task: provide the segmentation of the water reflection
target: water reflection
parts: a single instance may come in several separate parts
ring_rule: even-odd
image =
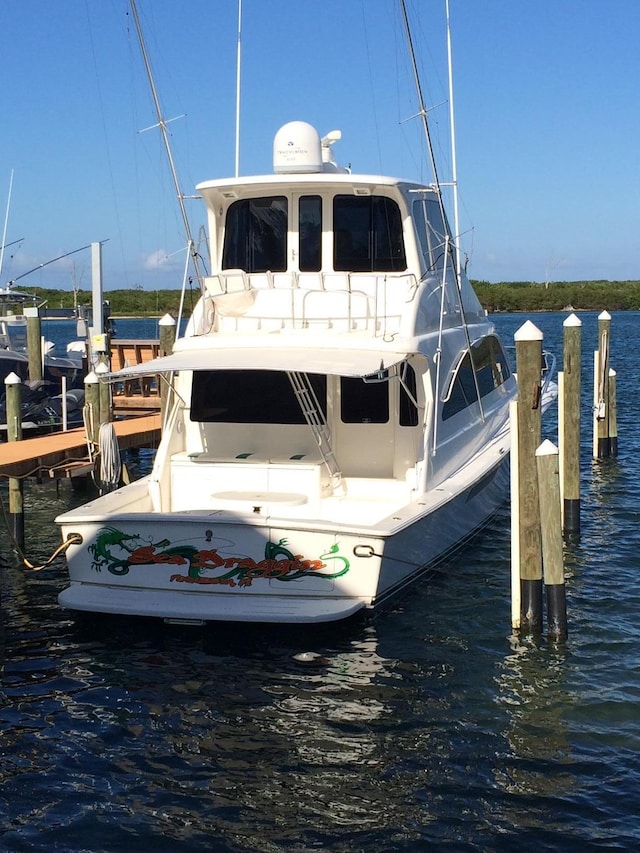
[[[360,851],[589,849],[589,845],[634,850],[640,838],[637,819],[640,746],[637,555],[640,548],[637,442],[630,420],[618,461],[584,464],[582,536],[566,550],[570,638],[564,647],[509,638],[509,516],[506,510],[484,536],[374,622],[306,628],[223,625],[191,630],[144,620],[73,616],[57,607],[56,595],[67,583],[63,560],[38,575],[24,570],[2,544],[0,636],[0,772],[0,848],[11,850],[127,850]],[[85,496],[28,484],[27,553],[34,564],[49,555],[59,540],[51,518]]]

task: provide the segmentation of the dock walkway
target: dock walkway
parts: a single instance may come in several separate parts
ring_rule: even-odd
[[[47,476],[54,479],[76,476],[87,473],[93,468],[87,445],[84,427],[71,430],[0,444],[0,476],[18,478]],[[157,447],[160,439],[161,427],[160,411],[153,414],[116,421],[113,424],[120,449],[147,447]]]

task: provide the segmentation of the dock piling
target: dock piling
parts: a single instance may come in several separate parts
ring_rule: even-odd
[[[564,371],[558,376],[559,384],[559,429],[560,489],[562,497],[562,515],[564,532],[571,534],[580,534],[580,434],[581,364],[581,322],[575,314],[571,314],[564,322]]]
[[[37,307],[25,307],[24,314],[26,319],[27,339],[28,372],[30,381],[34,382],[43,379],[43,358],[41,328],[41,323],[39,315],[39,311]]]
[[[536,451],[536,461],[538,481],[544,584],[546,595],[548,634],[556,639],[566,639],[567,633],[566,601],[562,533],[559,466],[559,457],[558,450],[552,442],[545,440]]]
[[[617,409],[617,375],[616,371],[610,368],[609,373],[608,394],[609,392],[609,452],[612,457],[617,457],[618,453]]]
[[[159,354],[163,357],[172,353],[176,335],[176,321],[168,312],[159,320]],[[169,389],[168,384],[164,376],[159,375],[158,380],[160,387],[161,405],[162,421],[164,424],[169,398]]]
[[[91,371],[85,378],[84,382],[85,388],[85,393],[84,418],[87,430],[87,435],[88,439],[95,448],[98,444],[100,420],[100,398],[99,379],[95,372]]]
[[[598,317],[598,348],[594,353],[594,412],[593,435],[593,458],[598,459],[610,457],[609,408],[609,364],[610,348],[611,316],[607,311],[603,311]]]
[[[13,371],[5,379],[6,399],[7,439],[10,442],[22,440],[21,387],[21,380]],[[9,477],[8,482],[9,510],[9,521],[13,538],[21,549],[24,545],[24,497],[23,480],[15,477]]]
[[[101,360],[96,366],[94,372],[98,380],[99,424],[110,423],[113,419],[113,409],[110,383],[105,381],[100,381],[100,378],[109,372],[109,367],[107,363]]]
[[[518,502],[518,527],[516,531],[521,593],[521,609],[520,628],[532,633],[540,633],[542,628],[542,555],[537,472],[535,454],[541,439],[541,400],[542,332],[528,320],[515,334],[518,389],[517,416],[517,488],[511,499]]]

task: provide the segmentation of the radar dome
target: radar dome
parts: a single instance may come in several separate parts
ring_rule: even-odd
[[[274,138],[273,159],[275,173],[310,173],[323,171],[322,147],[320,137],[315,128],[306,122],[294,121],[286,124],[279,129]]]

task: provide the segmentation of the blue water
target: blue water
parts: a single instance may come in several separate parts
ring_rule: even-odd
[[[639,396],[636,389],[638,313],[613,315],[611,363],[618,373],[619,456],[616,460],[591,461],[592,351],[597,344],[597,315],[583,314],[582,536],[566,550],[569,638],[565,645],[513,636],[510,626],[508,508],[476,542],[375,621],[311,628],[210,626],[194,629],[114,617],[78,618],[58,607],[55,596],[66,583],[63,560],[38,573],[19,567],[4,534],[0,639],[0,849],[14,851],[350,851],[544,851],[635,850],[640,846],[640,593]],[[84,499],[67,486],[27,484],[27,554],[33,564],[47,556],[59,540],[51,518]],[[547,344],[561,356],[563,314],[532,315]],[[508,340],[526,317],[496,316],[499,331]],[[120,328],[117,337],[143,336]]]

